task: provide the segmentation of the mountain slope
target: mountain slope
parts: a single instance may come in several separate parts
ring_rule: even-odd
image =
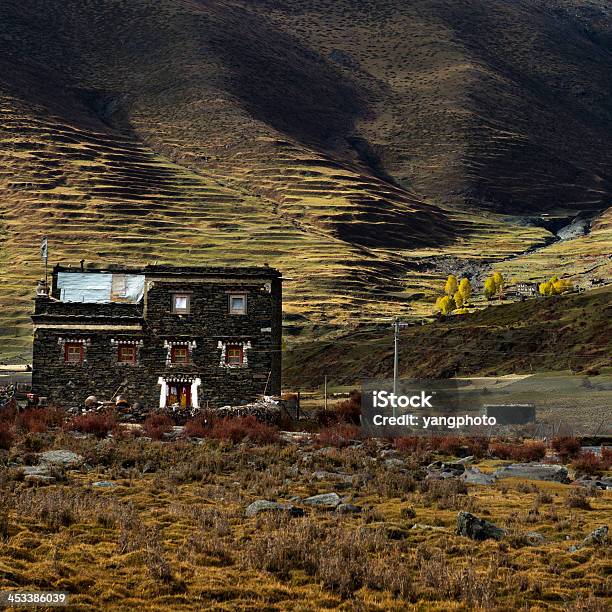
[[[552,236],[543,228],[495,213],[568,215],[578,210],[602,211],[609,203],[611,109],[608,99],[612,77],[610,9],[602,2],[491,1],[485,9],[479,0],[388,0],[288,2],[219,0],[69,0],[61,2],[4,0],[0,8],[0,271],[5,282],[0,295],[0,355],[27,356],[31,283],[41,272],[36,249],[41,235],[50,235],[52,261],[192,262],[271,263],[287,275],[286,310],[314,322],[341,322],[427,308],[442,272],[431,262],[442,254],[487,264],[542,244]]]

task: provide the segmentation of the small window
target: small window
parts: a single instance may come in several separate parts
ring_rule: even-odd
[[[243,365],[243,347],[239,345],[231,345],[226,347],[226,363],[229,365]]]
[[[120,363],[136,364],[136,360],[137,350],[135,345],[127,344],[119,344],[118,348],[117,361]]]
[[[189,350],[187,346],[181,346],[173,346],[171,350],[171,362],[174,364],[184,364],[189,363]]]
[[[246,314],[246,294],[229,294],[229,314],[239,314],[243,315]]]
[[[66,363],[82,363],[84,358],[84,348],[82,343],[65,343],[65,350],[64,357]]]
[[[190,314],[190,295],[186,294],[173,294],[172,299],[172,312],[175,314]]]

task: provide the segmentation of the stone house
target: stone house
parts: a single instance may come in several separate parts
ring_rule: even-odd
[[[32,385],[34,393],[48,398],[48,402],[70,407],[82,406],[89,395],[109,400],[121,394],[131,402],[140,402],[148,409],[172,407],[179,410],[246,403],[263,394],[279,395],[281,387],[282,279],[279,271],[269,267],[187,267],[149,266],[138,269],[115,267],[103,268],[75,268],[55,266],[50,291],[38,290],[32,317],[34,332]]]

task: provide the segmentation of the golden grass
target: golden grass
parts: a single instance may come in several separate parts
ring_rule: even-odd
[[[208,608],[223,610],[318,610],[326,608],[380,610],[499,610],[529,606],[547,610],[580,609],[579,602],[588,602],[588,610],[603,610],[610,591],[607,549],[586,548],[571,554],[567,548],[610,519],[612,496],[609,492],[590,498],[591,511],[568,508],[566,500],[573,486],[506,480],[490,488],[470,487],[467,496],[442,482],[434,496],[410,477],[369,459],[369,448],[333,450],[313,457],[311,467],[296,475],[293,465],[302,465],[297,447],[232,447],[227,445],[76,440],[66,436],[54,443],[84,453],[94,471],[70,474],[67,484],[33,489],[2,475],[2,509],[9,509],[8,532],[0,544],[0,589],[68,590],[77,609],[194,610]],[[365,509],[361,515],[339,516],[311,511],[301,520],[267,516],[245,519],[244,508],[255,499],[286,499],[333,490],[333,482],[311,480],[307,474],[317,469],[354,473],[354,485],[342,492]],[[468,509],[510,530],[504,541],[478,543],[453,534],[458,509]],[[546,544],[529,547],[522,536],[526,531],[537,531],[546,537]],[[111,489],[93,489],[90,483],[103,478],[118,485]],[[154,466],[155,474],[141,475],[144,463]],[[483,462],[484,471],[500,463]],[[414,523],[436,527],[409,529]]]

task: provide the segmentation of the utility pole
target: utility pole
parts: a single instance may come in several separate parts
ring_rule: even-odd
[[[327,385],[327,375],[325,375],[324,380],[324,409],[326,412],[328,408],[328,404]]]
[[[399,372],[399,349],[400,329],[409,325],[406,323],[402,323],[399,318],[395,318],[393,325],[394,329],[394,361],[393,384],[393,394],[397,395],[398,380]],[[396,417],[396,409],[397,408],[393,407],[393,416]]]

